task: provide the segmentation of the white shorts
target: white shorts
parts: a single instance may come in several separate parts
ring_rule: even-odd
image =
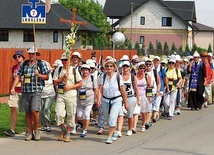
[[[19,106],[21,95],[20,93],[16,93],[15,91],[15,94],[9,96],[9,98],[8,103],[9,107],[17,107],[18,109]]]

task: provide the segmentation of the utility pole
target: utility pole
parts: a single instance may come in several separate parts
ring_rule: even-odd
[[[133,45],[132,39],[132,35],[133,23],[133,4],[135,3],[131,2],[131,26],[130,35],[130,39]]]

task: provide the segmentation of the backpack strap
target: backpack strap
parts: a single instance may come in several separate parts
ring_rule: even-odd
[[[61,73],[62,67],[63,66],[59,66],[58,73],[58,78],[60,73]]]
[[[155,69],[153,69],[154,77],[155,75],[155,81],[157,85],[157,70]]]
[[[120,74],[118,72],[116,76],[118,77],[116,77],[118,85],[119,92],[120,90],[121,92],[120,87]],[[103,78],[103,85],[104,85],[107,74],[108,73],[104,73]]]
[[[94,77],[95,76],[91,75],[91,79],[93,86],[93,91],[94,89]]]
[[[75,85],[77,83],[76,76],[76,68],[73,68],[74,81]]]

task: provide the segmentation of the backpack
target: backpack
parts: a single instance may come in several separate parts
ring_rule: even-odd
[[[156,69],[153,69],[154,77],[155,75],[155,81],[157,85],[157,75],[158,73]],[[162,75],[162,73],[163,67],[161,66],[160,65],[160,71]]]
[[[37,59],[37,67],[39,67],[39,70],[41,74],[41,70],[42,70],[42,63],[41,62],[43,60]],[[28,65],[29,62],[29,60],[26,60],[23,62],[23,71],[26,65]],[[42,85],[45,86],[45,83],[44,80],[41,79],[41,78],[37,78],[40,79]],[[38,68],[37,69],[38,69]],[[24,73],[23,73],[24,74]],[[23,76],[23,75],[22,76]]]

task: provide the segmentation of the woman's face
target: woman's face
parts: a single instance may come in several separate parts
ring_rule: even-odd
[[[82,68],[81,70],[83,78],[84,77],[88,77],[90,74],[90,70],[86,68]]]
[[[169,62],[168,65],[170,69],[174,68],[175,67],[175,63],[173,62]]]
[[[140,73],[144,73],[146,68],[146,66],[144,65],[140,65],[138,69],[139,74]]]
[[[127,72],[130,71],[130,66],[126,65],[123,65],[122,68],[123,68],[123,72]]]
[[[107,65],[106,63],[106,72],[109,73],[113,72],[115,69],[114,65],[112,63],[108,63]]]

